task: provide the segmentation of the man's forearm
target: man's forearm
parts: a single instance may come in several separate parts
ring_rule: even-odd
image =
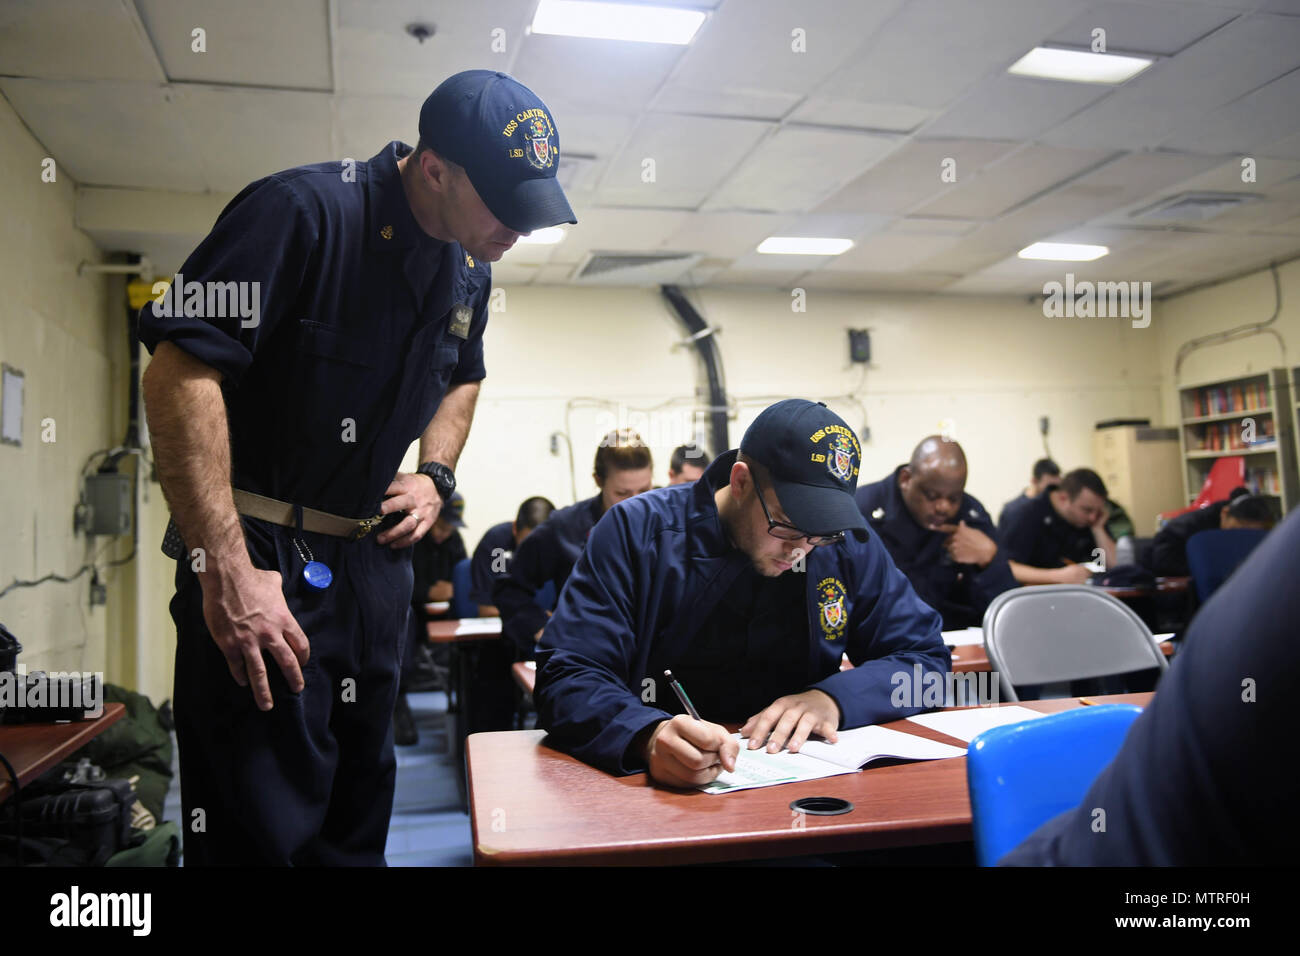
[[[1094,540],[1097,546],[1103,550],[1104,556],[1104,567],[1109,568],[1115,567],[1117,559],[1117,550],[1116,543],[1104,528],[1093,528]]]
[[[215,578],[224,578],[251,567],[240,521],[234,506],[230,478],[230,451],[226,408],[220,386],[220,374],[170,343],[161,343],[141,382],[153,451],[162,490],[188,549],[203,548],[207,569],[216,572]]]
[[[480,387],[478,381],[457,385],[448,390],[433,418],[420,437],[419,463],[438,462],[454,470],[468,436]]]
[[[1009,560],[1008,564],[1013,576],[1020,585],[1032,585],[1066,583],[1062,573],[1063,569],[1052,569],[1040,568]]]

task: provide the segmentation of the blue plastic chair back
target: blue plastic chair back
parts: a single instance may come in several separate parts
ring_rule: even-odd
[[[992,866],[1046,821],[1078,805],[1095,779],[1118,752],[1129,727],[1142,709],[1133,705],[1102,705],[1084,707],[989,730],[972,739],[967,755],[967,774],[977,861],[980,866]]]
[[[1269,532],[1261,529],[1236,528],[1206,530],[1193,535],[1187,541],[1186,550],[1188,565],[1192,575],[1199,601],[1203,604],[1247,557]]]
[[[553,581],[549,580],[535,593],[534,602],[536,605],[544,610],[554,610],[557,603],[557,595],[555,586]]]
[[[453,566],[452,575],[453,594],[450,611],[452,618],[476,618],[478,613],[477,604],[470,599],[471,583],[471,560],[467,558],[459,561]]]

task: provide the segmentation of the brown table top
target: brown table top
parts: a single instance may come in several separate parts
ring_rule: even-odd
[[[984,672],[991,672],[991,665],[984,646],[980,644],[957,645],[950,648],[953,673]],[[536,671],[530,662],[516,662],[512,667],[512,675],[516,683],[526,692],[531,694],[535,688],[536,678]],[[1171,656],[1174,648],[1170,642],[1166,641],[1159,646],[1166,656]]]
[[[536,680],[536,669],[533,661],[517,662],[512,665],[512,676],[519,687],[530,695],[534,691]]]
[[[464,621],[455,619],[451,620],[430,621],[426,624],[427,636],[432,643],[462,643],[480,641],[488,641],[500,639],[503,633],[499,629],[489,632],[477,631],[458,635],[457,630]],[[490,620],[499,622],[501,618],[473,618],[465,620],[470,621]]]
[[[971,819],[964,757],[878,766],[873,763],[859,773],[717,795],[651,786],[645,773],[616,778],[543,743],[544,730],[473,734],[468,739],[470,806],[476,865],[655,865],[745,860],[971,840]],[[788,806],[795,798],[824,795],[841,797],[855,804],[853,812],[830,817],[796,815]],[[1049,713],[1081,706],[1077,698],[1022,702],[1021,706]],[[904,720],[884,726],[963,746],[962,742]],[[1096,696],[1097,703],[1147,703],[1153,694]]]
[[[985,647],[981,644],[961,645],[950,648],[952,664],[952,671],[956,673],[979,672],[991,672],[991,666]],[[1172,656],[1174,649],[1171,641],[1163,641],[1159,645],[1162,652],[1166,657]]]
[[[18,774],[20,786],[24,786],[79,749],[122,717],[126,709],[122,703],[107,703],[99,718],[74,722],[13,725],[0,726],[0,749]],[[0,804],[9,798],[13,789],[7,773],[0,765]]]

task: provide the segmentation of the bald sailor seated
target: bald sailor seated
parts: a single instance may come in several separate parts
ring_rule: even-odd
[[[995,596],[1017,585],[989,514],[978,500],[965,492],[968,461],[959,443],[933,434],[919,442],[908,461],[881,480],[858,488],[856,501],[870,528],[879,537],[897,566],[908,578],[918,596],[942,615],[945,629],[952,630],[981,625],[985,610]]]

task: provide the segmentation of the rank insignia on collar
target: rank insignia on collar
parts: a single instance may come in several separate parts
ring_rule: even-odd
[[[473,258],[470,254],[466,253],[465,260],[467,267],[471,268],[475,268],[475,263]]]
[[[390,225],[386,225],[380,229],[380,236],[386,240],[391,240],[394,233],[393,227]]]
[[[469,333],[472,316],[472,310],[469,306],[457,303],[452,308],[452,317],[449,330],[452,335],[465,340]]]
[[[880,520],[884,518],[885,512],[883,508],[877,507],[871,514],[872,519],[876,520]]]

